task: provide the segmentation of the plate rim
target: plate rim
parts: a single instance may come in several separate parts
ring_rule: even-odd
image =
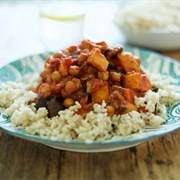
[[[121,146],[122,145],[132,143],[138,143],[142,142],[147,141],[154,138],[166,135],[167,134],[177,130],[180,129],[180,124],[179,122],[179,126],[175,126],[174,128],[170,129],[167,131],[160,134],[156,133],[155,135],[153,134],[147,137],[140,137],[136,139],[131,139],[133,140],[128,139],[128,141],[122,136],[123,138],[119,140],[114,140],[100,141],[89,143],[82,142],[76,141],[68,141],[53,140],[48,138],[44,138],[37,135],[32,135],[26,132],[22,133],[23,132],[19,133],[10,131],[2,126],[2,123],[0,123],[0,130],[4,131],[6,133],[20,138],[23,139],[41,143],[41,144],[54,143],[57,145],[64,145],[75,146],[73,145],[80,146],[84,146],[86,147],[94,145],[99,145],[103,146],[112,145],[117,145],[117,144]],[[136,49],[142,52],[143,51],[144,53],[144,51],[151,54],[152,53],[157,55],[158,56],[162,57],[165,61],[169,61],[171,63],[180,65],[180,62],[174,60],[174,59],[161,54],[145,48],[140,48],[140,47],[125,45],[127,46],[123,46],[126,51],[126,48],[130,48],[133,50],[132,51]],[[7,64],[2,67],[0,67],[0,71],[1,70],[7,66],[19,61],[23,61],[26,58],[31,58],[35,56],[42,56],[42,55],[46,57],[47,55],[51,55],[53,53],[51,52],[47,52],[43,53],[40,53],[32,55],[26,56],[24,58],[20,58]],[[159,127],[161,128],[164,126],[162,125]],[[138,133],[135,133],[135,135],[138,135]]]

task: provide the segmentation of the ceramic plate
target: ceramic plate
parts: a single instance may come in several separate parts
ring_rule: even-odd
[[[174,131],[180,128],[180,103],[175,106],[168,109],[167,113],[168,117],[168,121],[163,125],[158,128],[147,127],[143,133],[139,133],[133,134],[129,136],[123,137],[114,137],[113,139],[105,141],[90,143],[86,143],[71,141],[71,142],[48,140],[50,139],[40,137],[35,135],[31,135],[22,130],[15,127],[10,123],[10,119],[2,113],[0,116],[0,129],[5,132],[9,134],[17,137],[46,145],[57,149],[73,151],[78,152],[104,152],[118,150],[127,148],[135,146],[148,140],[156,137],[161,136]],[[158,54],[148,50],[130,47],[125,47],[125,50],[131,52],[136,55],[140,57],[142,62],[141,66],[144,68],[149,70],[150,72],[159,73],[163,75],[167,75],[170,79],[171,84],[174,84],[180,87],[180,63],[176,62],[169,58]],[[0,69],[0,81],[3,82],[10,81],[8,80],[14,81],[18,78],[30,73],[38,73],[43,70],[44,63],[45,59],[48,54],[40,54],[38,55],[30,56],[13,62],[7,65]]]

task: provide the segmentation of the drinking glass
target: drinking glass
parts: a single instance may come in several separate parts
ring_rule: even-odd
[[[67,0],[66,2],[50,3],[43,5],[41,5],[40,10],[41,31],[41,37],[46,49],[49,51],[54,51],[58,50],[63,49],[73,44],[77,44],[78,43],[82,40],[83,36],[85,13],[83,9],[83,7],[79,2],[75,3],[69,3]]]

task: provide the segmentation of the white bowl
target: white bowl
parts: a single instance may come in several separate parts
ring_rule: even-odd
[[[115,13],[114,17],[114,21],[123,34],[127,42],[131,44],[148,48],[156,50],[172,50],[180,48],[180,13],[179,15],[180,7],[180,3],[177,1],[153,1],[149,3],[149,1],[144,0],[141,1],[129,3],[123,6],[119,7],[119,10]]]
[[[164,32],[144,31],[138,31],[123,29],[122,28],[120,29],[125,38],[126,42],[129,44],[139,46],[156,50],[171,50],[180,49],[180,32]]]

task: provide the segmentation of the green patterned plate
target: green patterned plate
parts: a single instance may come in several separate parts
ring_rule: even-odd
[[[180,128],[180,103],[175,106],[168,109],[168,120],[166,124],[162,125],[158,128],[149,128],[147,127],[143,133],[137,133],[129,136],[123,137],[116,137],[110,140],[98,142],[90,143],[85,143],[73,141],[72,142],[58,141],[52,140],[34,135],[30,135],[23,130],[21,130],[15,127],[10,123],[10,119],[2,113],[0,116],[0,130],[1,130],[11,135],[28,140],[40,143],[57,149],[73,151],[80,152],[104,152],[118,150],[135,146],[143,142],[156,137],[161,136],[174,131]],[[143,68],[147,69],[151,72],[159,73],[168,76],[170,79],[170,83],[176,85],[180,88],[180,63],[176,62],[173,60],[165,56],[163,56],[148,50],[130,47],[125,47],[125,50],[137,55],[141,58]],[[30,56],[13,62],[7,65],[0,69],[0,82],[5,82],[10,80],[14,81],[18,78],[30,73],[39,73],[43,69],[45,58],[48,54],[40,54],[38,55]]]

